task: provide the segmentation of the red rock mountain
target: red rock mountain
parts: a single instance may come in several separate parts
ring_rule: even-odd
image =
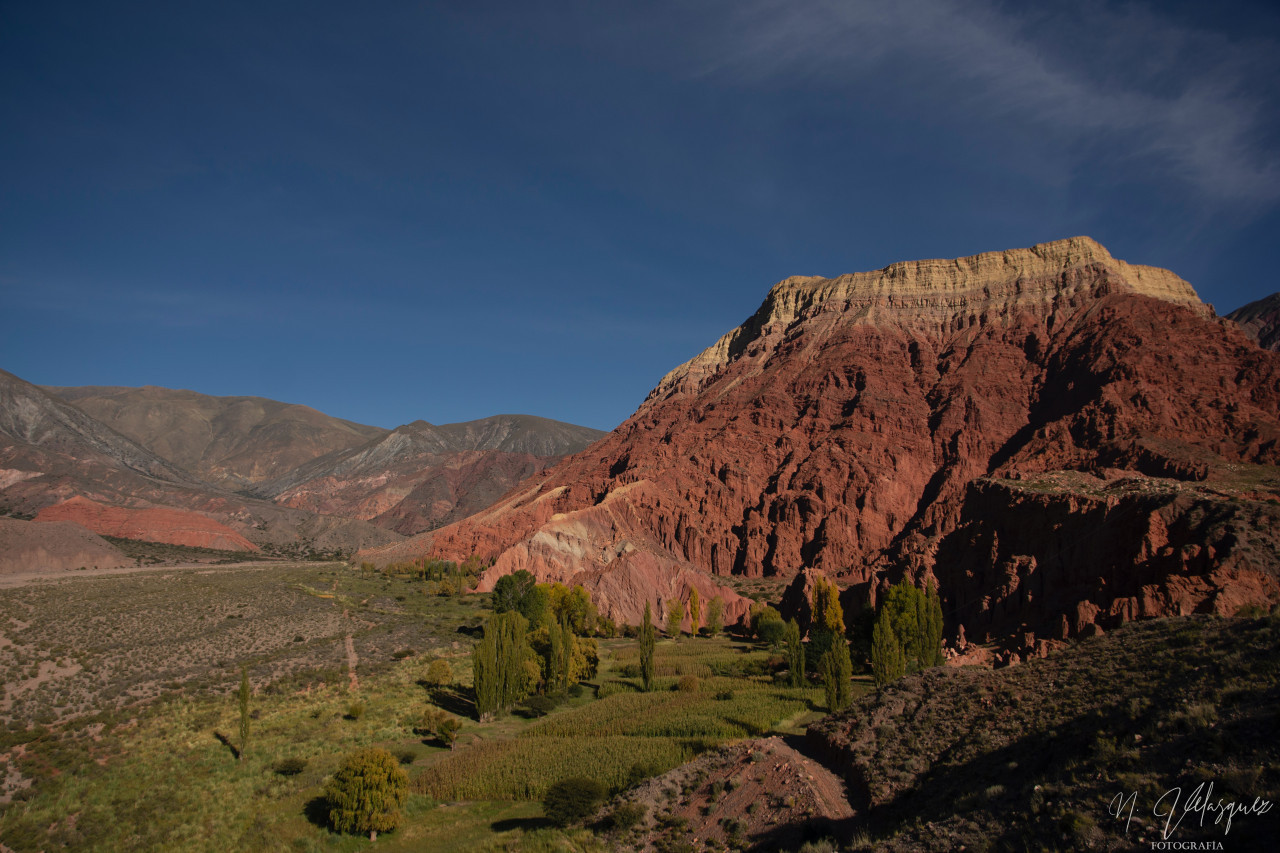
[[[606,434],[601,431],[528,415],[500,415],[480,420],[439,426],[418,420],[359,446],[325,455],[255,489],[256,493],[295,508],[365,520],[400,533],[415,534],[460,519],[486,507],[525,478],[553,464],[565,455],[581,450]]]
[[[1086,237],[1019,250],[909,263],[837,278],[793,277],[776,284],[755,316],[661,381],[633,416],[604,440],[529,481],[480,514],[377,555],[381,559],[425,551],[456,558],[473,553],[498,560],[485,581],[524,567],[544,578],[591,580],[606,610],[631,621],[651,582],[687,596],[676,576],[793,575],[808,566],[846,579],[864,601],[902,573],[938,577],[951,630],[1030,641],[1138,616],[1181,610],[1219,610],[1277,600],[1276,466],[1280,452],[1280,357],[1259,349],[1201,302],[1190,285],[1169,271],[1124,263]]]
[[[387,430],[330,417],[308,407],[251,396],[214,397],[190,391],[147,386],[139,388],[86,386],[82,387],[50,387],[45,389],[184,471],[208,483],[231,489],[240,489],[282,475],[300,465],[329,453],[353,447],[387,434]]]
[[[1226,317],[1241,326],[1245,333],[1262,347],[1274,351],[1280,350],[1280,293],[1274,293],[1269,296],[1246,305],[1230,313]]]
[[[258,547],[225,525],[196,512],[157,507],[138,509],[104,505],[79,496],[45,508],[35,516],[35,522],[73,522],[99,535],[180,545],[234,551],[259,551]]]

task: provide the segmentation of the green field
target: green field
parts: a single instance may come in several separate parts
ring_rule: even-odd
[[[404,763],[412,781],[405,825],[374,843],[381,850],[555,849],[575,836],[542,826],[540,798],[548,785],[568,775],[590,775],[617,791],[641,776],[661,773],[716,744],[773,730],[794,731],[823,714],[820,689],[776,685],[769,651],[727,638],[663,640],[656,647],[660,691],[639,693],[634,639],[600,640],[600,672],[571,698],[545,716],[512,714],[482,725],[474,721],[469,702],[471,632],[486,616],[486,596],[443,597],[427,594],[422,580],[368,576],[333,565],[278,565],[261,568],[147,572],[115,578],[89,578],[0,590],[5,660],[26,669],[61,655],[66,674],[31,687],[14,700],[2,743],[13,801],[0,806],[0,841],[15,851],[60,849],[121,850],[356,850],[371,846],[367,839],[335,835],[324,824],[322,785],[347,754],[366,746],[386,747]],[[465,720],[454,751],[414,730],[432,700]],[[242,762],[236,760],[238,714],[234,695],[240,664],[248,665],[254,684],[252,733]],[[457,684],[444,692],[425,686],[426,667],[438,656],[450,661]],[[145,690],[120,691],[103,679],[122,672]],[[306,761],[296,776],[276,772],[286,758]],[[344,650],[349,636],[357,658],[355,688]],[[597,849],[601,843],[580,829],[574,848]],[[698,675],[697,689],[672,690],[681,675]],[[197,653],[217,666],[184,659]]]

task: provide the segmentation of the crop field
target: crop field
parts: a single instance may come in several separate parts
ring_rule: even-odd
[[[573,775],[595,778],[611,790],[619,791],[638,776],[656,775],[689,760],[709,748],[729,740],[757,736],[804,717],[822,716],[820,688],[789,688],[775,684],[771,674],[735,677],[713,676],[698,680],[695,689],[678,690],[674,679],[657,679],[655,692],[640,693],[639,679],[616,677],[638,659],[638,643],[620,639],[602,644],[606,657],[596,684],[600,698],[550,715],[527,726],[514,738],[451,754],[417,780],[417,789],[441,799],[539,799],[551,783]],[[686,638],[658,643],[655,658],[657,672],[678,675],[708,673],[733,661],[750,671],[766,668],[769,656],[751,645],[722,639]]]
[[[726,638],[663,640],[657,645],[658,692],[639,692],[635,639],[599,640],[600,668],[596,677],[543,717],[525,710],[479,725],[470,699],[471,647],[487,614],[487,596],[437,597],[428,581],[359,573],[340,564],[274,564],[161,570],[43,582],[0,590],[0,660],[5,682],[5,727],[0,733],[0,841],[11,850],[364,850],[368,839],[335,834],[326,827],[322,787],[347,754],[367,746],[385,747],[403,763],[412,781],[404,825],[375,842],[379,850],[551,849],[572,837],[576,849],[604,849],[589,832],[551,829],[541,820],[541,797],[548,785],[568,775],[592,775],[614,791],[675,766],[722,742],[770,730],[795,731],[824,713],[818,688],[791,689],[775,683],[776,656],[752,644]],[[423,713],[438,705],[464,720],[455,750],[419,729]],[[242,664],[252,677],[251,733],[241,761],[235,693]],[[444,688],[428,685],[427,667],[439,657],[450,663],[454,684]]]

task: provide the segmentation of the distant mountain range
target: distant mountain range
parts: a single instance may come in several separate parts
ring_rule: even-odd
[[[86,386],[43,388],[176,466],[210,484],[234,490],[277,477],[324,454],[352,447],[387,434],[387,430],[330,417],[308,407],[249,396],[216,397],[189,391],[147,386],[138,388]]]
[[[420,420],[401,427],[359,446],[336,451],[305,464],[276,479],[256,486],[254,492],[285,505],[323,513],[363,519],[407,535],[429,530],[483,509],[519,482],[573,452],[580,451],[606,434],[600,431],[532,416],[500,415],[476,421],[438,426]]]
[[[412,534],[462,516],[504,492],[521,479],[603,435],[598,431],[535,417],[506,415],[437,427],[421,421],[392,431],[333,418],[306,407],[254,397],[218,397],[161,388],[75,387],[42,389],[0,370],[0,513],[22,520],[36,517],[76,522],[96,532],[194,546],[342,551],[399,540],[396,528]],[[381,500],[379,513],[364,511]]]

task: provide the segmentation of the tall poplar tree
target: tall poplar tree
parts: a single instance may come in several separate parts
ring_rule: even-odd
[[[886,608],[881,611],[873,627],[871,657],[873,673],[877,687],[882,687],[902,677],[906,670],[906,658],[902,644],[895,633],[890,612]]]
[[[691,634],[696,636],[699,632],[701,613],[700,598],[696,588],[691,588],[689,602],[689,613],[691,621]]]
[[[832,711],[838,711],[848,706],[852,697],[851,683],[852,667],[848,645],[843,639],[838,639],[823,655],[820,661],[820,671],[823,678],[825,695],[828,708]]]
[[[481,721],[489,720],[497,713],[508,709],[528,694],[528,670],[525,666],[530,654],[526,632],[528,622],[519,612],[511,611],[491,616],[486,624],[484,637],[473,651],[473,674],[477,708]]]
[[[652,621],[652,616],[650,604],[646,602],[644,617],[640,630],[639,638],[640,648],[640,664],[643,687],[646,692],[651,691],[654,685],[655,667],[654,657],[656,638],[656,631]]]
[[[793,687],[798,687],[804,685],[805,673],[805,654],[798,624],[794,618],[786,624],[785,636],[789,673],[789,684]]]

